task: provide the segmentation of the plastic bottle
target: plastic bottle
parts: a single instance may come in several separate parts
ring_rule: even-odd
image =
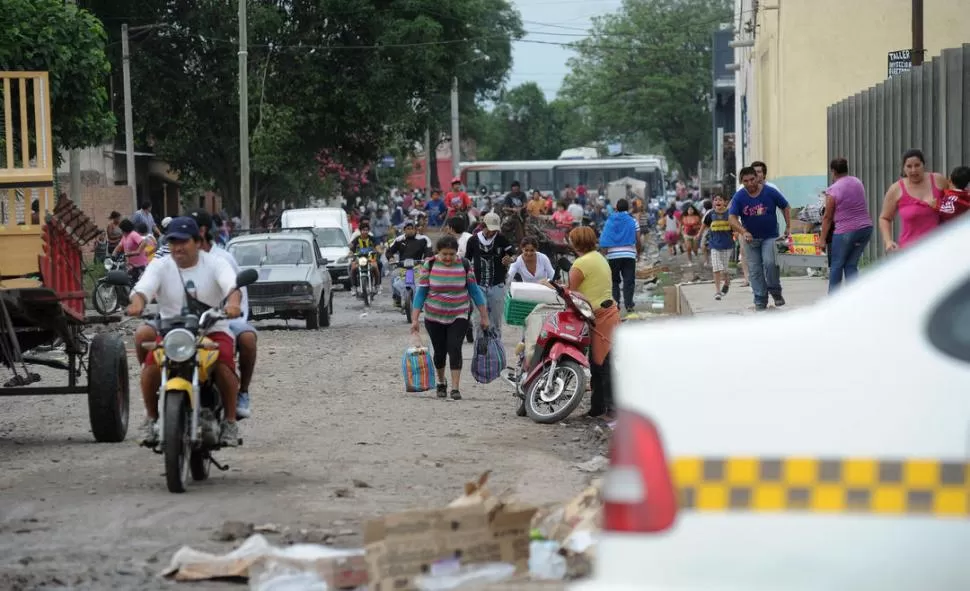
[[[567,573],[567,564],[565,558],[559,553],[560,547],[556,541],[532,541],[530,545],[529,572],[533,578],[541,580],[563,580]]]

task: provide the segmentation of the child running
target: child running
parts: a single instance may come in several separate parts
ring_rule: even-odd
[[[729,223],[729,215],[727,207],[727,200],[721,195],[716,195],[713,200],[713,209],[705,219],[705,224],[709,227],[708,231],[716,300],[721,300],[722,296],[728,294],[730,281],[728,266],[734,246],[733,233]]]

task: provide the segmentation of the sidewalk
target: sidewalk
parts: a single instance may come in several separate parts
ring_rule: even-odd
[[[679,301],[679,314],[686,316],[696,316],[729,314],[744,315],[754,313],[752,294],[750,287],[740,287],[740,282],[736,279],[732,284],[728,295],[723,297],[720,301],[714,299],[714,290],[712,282],[681,284],[677,286]],[[815,277],[782,277],[783,294],[787,303],[783,309],[792,309],[811,305],[826,295],[828,283],[826,279]]]

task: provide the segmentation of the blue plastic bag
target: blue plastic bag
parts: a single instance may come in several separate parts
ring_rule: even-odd
[[[475,342],[473,359],[471,365],[471,372],[474,379],[479,383],[487,384],[501,376],[501,372],[506,368],[506,356],[503,344],[495,328],[489,328],[480,335]]]

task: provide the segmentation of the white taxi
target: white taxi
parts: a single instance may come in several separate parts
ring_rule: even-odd
[[[857,281],[812,307],[770,314],[623,326],[616,337],[614,380],[619,411],[610,466],[603,487],[605,525],[592,578],[571,587],[572,591],[682,590],[874,590],[970,590],[970,255],[969,215],[863,275]],[[703,362],[691,353],[700,344],[705,350]]]

